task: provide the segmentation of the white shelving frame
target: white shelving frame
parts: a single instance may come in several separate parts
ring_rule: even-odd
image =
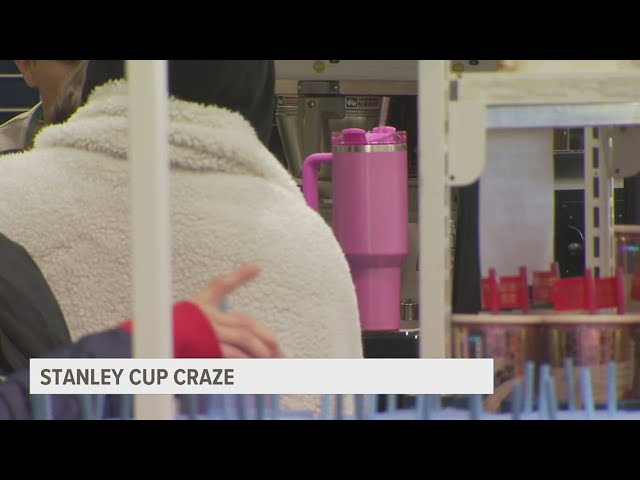
[[[535,72],[451,73],[450,61],[420,60],[418,68],[419,121],[420,269],[420,357],[425,358],[441,358],[450,356],[450,264],[445,259],[448,251],[449,187],[456,185],[467,184],[478,178],[484,165],[486,153],[477,139],[486,136],[486,129],[586,127],[585,164],[585,185],[587,264],[605,275],[612,271],[613,253],[612,229],[613,221],[613,180],[609,168],[607,127],[640,125],[640,69],[611,70],[610,65],[600,71],[596,62],[591,70],[571,71],[571,63],[558,63],[559,72]],[[595,254],[594,243],[599,243],[599,256]],[[470,145],[463,144],[464,138],[470,138]],[[458,177],[461,172],[465,178],[463,184]],[[598,163],[594,164],[594,155],[598,155]],[[598,131],[598,138],[593,138],[594,131]],[[478,117],[478,111],[486,112]]]

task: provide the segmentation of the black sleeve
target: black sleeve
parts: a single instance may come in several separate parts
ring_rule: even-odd
[[[77,342],[58,349],[50,354],[43,356],[45,358],[130,358],[132,349],[130,333],[120,329],[115,329],[104,332],[84,337]],[[27,368],[9,376],[4,383],[0,384],[0,420],[13,419],[32,419],[31,397],[29,393],[29,372]],[[80,397],[76,395],[52,395],[52,410],[54,419],[81,419],[81,408]],[[119,398],[115,396],[107,396],[105,407],[105,416],[114,417],[119,403]]]
[[[65,319],[57,301],[44,276],[33,259],[25,248],[0,233],[0,370],[5,373],[16,371],[28,367],[29,358],[41,356],[62,346],[68,344],[71,340]]]

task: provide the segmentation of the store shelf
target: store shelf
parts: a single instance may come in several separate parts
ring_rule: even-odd
[[[487,111],[487,128],[492,129],[521,128],[561,128],[629,125],[640,125],[640,102],[629,102],[627,103],[606,103],[582,105],[510,105],[488,106]]]
[[[467,74],[451,80],[457,83],[457,99],[464,101],[481,101],[488,106],[513,105],[580,105],[610,103],[632,103],[640,101],[640,72],[636,71],[623,72],[535,74],[529,73]]]
[[[455,101],[481,103],[487,106],[487,128],[492,129],[517,128],[543,128],[552,127],[559,128],[628,125],[640,124],[640,73],[636,71],[619,72],[536,74],[526,73],[468,74],[451,78]]]

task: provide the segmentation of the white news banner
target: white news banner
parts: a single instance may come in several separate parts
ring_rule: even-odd
[[[494,372],[493,359],[87,359],[30,359],[30,394],[410,394],[492,394],[494,387]]]

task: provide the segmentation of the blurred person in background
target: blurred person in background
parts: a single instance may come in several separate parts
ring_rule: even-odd
[[[38,133],[44,126],[55,122],[55,108],[64,89],[67,97],[71,91],[71,86],[67,82],[71,75],[76,75],[79,82],[75,83],[76,95],[76,109],[79,103],[83,80],[82,76],[84,69],[77,70],[79,66],[87,63],[81,60],[14,60],[28,86],[38,90],[40,101],[31,109],[9,120],[0,126],[0,155],[30,149]]]

